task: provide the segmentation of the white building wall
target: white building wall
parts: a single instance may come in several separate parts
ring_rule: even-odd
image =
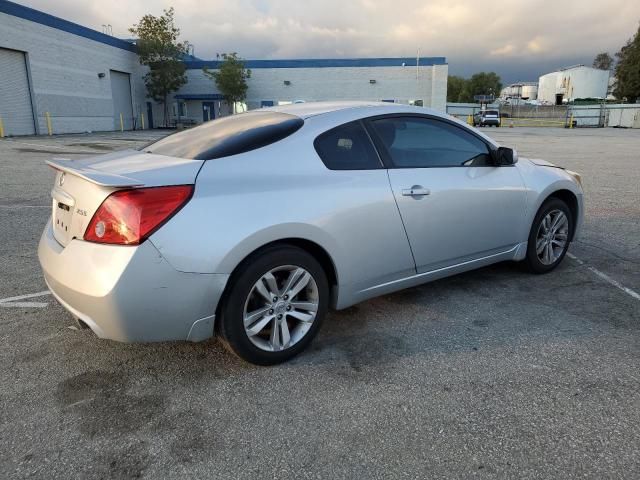
[[[137,55],[133,52],[105,44],[64,31],[11,15],[0,13],[0,47],[26,52],[27,63],[30,73],[34,107],[39,134],[48,132],[44,112],[50,113],[54,133],[66,133],[90,131],[106,131],[114,129],[114,116],[109,69],[130,73],[133,107],[136,116],[145,109],[145,88],[142,79],[143,71],[139,64]],[[106,73],[103,78],[98,78],[98,73]]]
[[[271,101],[276,105],[281,102],[338,100],[393,100],[398,103],[407,103],[411,101],[422,100],[424,106],[445,112],[448,68],[446,65],[410,66],[343,67],[277,68],[255,68],[251,70],[251,77],[248,81],[247,103],[248,109],[260,108],[262,101]],[[188,69],[188,82],[176,94],[184,95],[197,94],[214,94],[219,93],[213,80],[209,79],[201,69]],[[201,109],[191,108],[196,102],[188,101],[188,118],[202,119]],[[226,114],[225,106],[221,105],[221,114]]]
[[[582,66],[560,72],[561,80],[561,88],[564,88],[565,96],[570,101],[579,98],[606,98],[609,79],[609,71]]]
[[[539,77],[538,90],[538,100],[542,102],[548,103],[555,104],[556,100],[556,93],[557,89],[558,79],[559,72],[553,72]]]

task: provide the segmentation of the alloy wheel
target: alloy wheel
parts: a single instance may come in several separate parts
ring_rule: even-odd
[[[558,209],[554,209],[545,216],[540,223],[536,237],[536,253],[539,260],[543,265],[550,265],[556,262],[560,258],[564,251],[568,242],[569,226],[569,222],[567,217],[564,212]]]
[[[298,343],[307,333],[315,320],[319,305],[318,285],[312,275],[306,269],[293,265],[284,265],[272,269],[261,276],[251,289],[244,305],[243,318],[245,332],[250,341],[261,350],[273,352],[284,350]]]

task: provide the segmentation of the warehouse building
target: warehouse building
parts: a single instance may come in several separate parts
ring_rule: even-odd
[[[139,64],[135,44],[6,0],[0,0],[0,117],[5,135],[24,135],[94,131],[125,130],[179,123],[197,123],[231,113],[231,107],[225,104],[213,81],[204,75],[202,68],[217,69],[219,62],[191,58],[186,61],[188,83],[170,98],[171,119],[162,118],[162,107],[147,99],[143,78],[146,69]],[[408,58],[322,59],[304,60],[249,60],[245,63],[252,71],[246,104],[240,107],[249,109],[292,102],[341,99],[362,100],[380,100],[416,104],[445,111],[448,66],[444,57]]]
[[[246,104],[238,106],[237,111],[296,102],[332,100],[351,100],[384,101],[430,107],[441,111],[445,111],[448,67],[444,57],[423,57],[417,58],[308,59],[284,60],[247,60],[244,65],[252,71],[249,80]],[[230,113],[230,106],[225,105],[212,80],[204,74],[203,69],[215,70],[220,65],[219,61],[186,61],[188,82],[172,96],[174,120],[190,123],[194,123]],[[158,120],[162,114],[161,106],[157,106],[153,113]]]
[[[136,127],[134,120],[146,105],[145,90],[138,58],[133,44],[53,16],[10,2],[0,0],[0,116],[3,122],[5,135],[47,134],[50,124],[56,133],[115,130],[120,128],[120,114],[124,130]]]
[[[572,102],[576,99],[587,98],[594,98],[605,99],[607,96],[610,72],[581,65],[577,65],[543,75],[539,78],[538,87],[538,100],[544,103],[560,105],[568,102]]]

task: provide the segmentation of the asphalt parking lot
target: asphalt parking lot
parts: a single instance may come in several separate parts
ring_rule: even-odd
[[[247,365],[228,354],[218,342],[130,345],[98,340],[89,330],[75,330],[73,318],[48,295],[24,297],[46,291],[36,256],[37,241],[47,220],[53,175],[43,162],[54,155],[74,158],[142,145],[163,132],[134,132],[3,139],[0,143],[0,475],[4,478],[503,478],[640,478],[640,155],[640,130],[496,128],[484,130],[507,146],[516,146],[521,156],[542,157],[583,174],[587,209],[583,236],[570,247],[571,256],[552,274],[534,277],[509,264],[501,264],[372,300],[330,315],[311,350],[282,366],[263,368]]]

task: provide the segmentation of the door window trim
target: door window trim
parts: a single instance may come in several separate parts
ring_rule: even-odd
[[[394,118],[417,118],[444,123],[455,127],[471,135],[482,142],[487,148],[490,156],[492,151],[498,150],[495,146],[472,130],[465,128],[450,120],[433,115],[414,113],[392,113],[367,117],[362,119],[362,123],[374,145],[380,159],[386,169],[436,168],[451,168],[490,167],[494,168],[497,166],[488,163],[483,165],[455,165],[433,166],[411,167],[401,167],[394,165],[391,156],[379,135],[375,130],[373,123],[375,120]]]

